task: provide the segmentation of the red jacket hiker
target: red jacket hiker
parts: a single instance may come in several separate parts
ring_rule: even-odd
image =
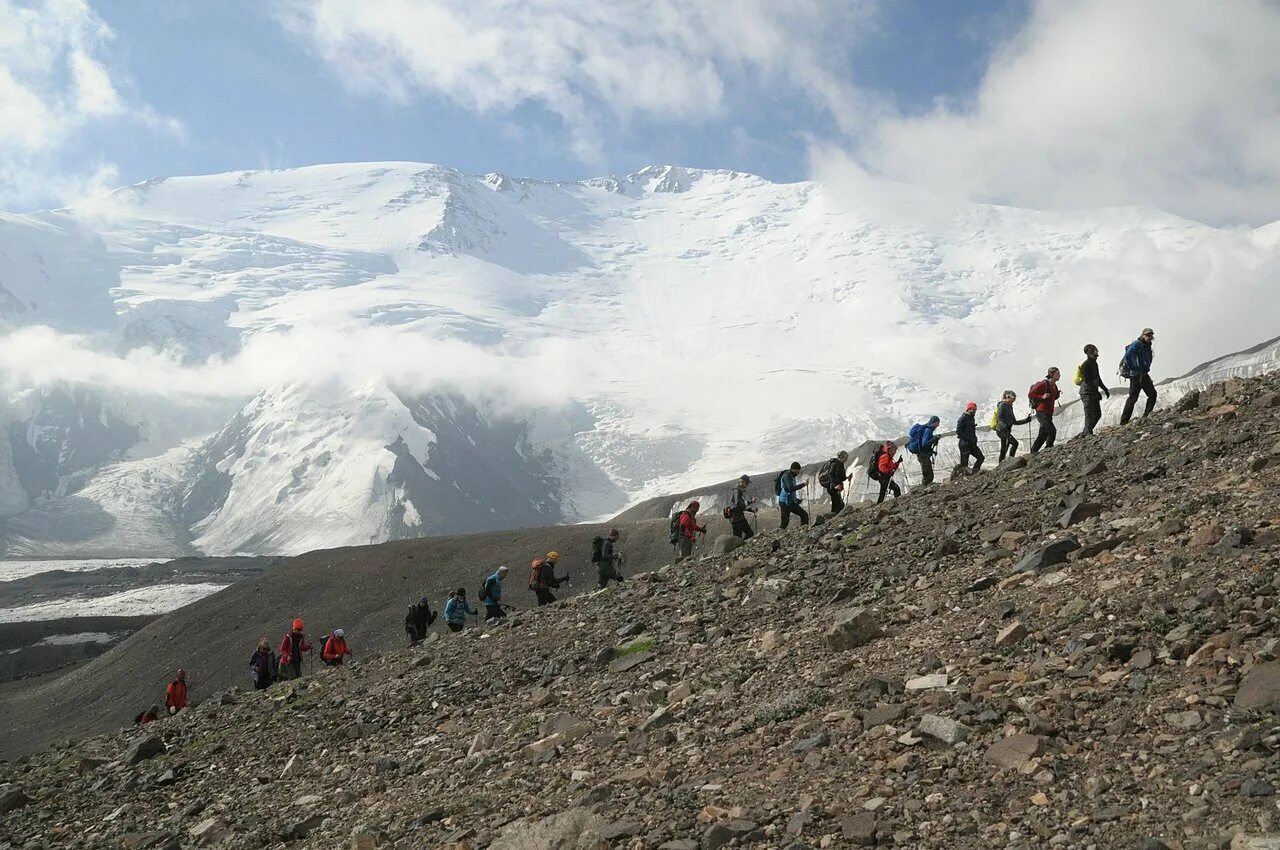
[[[1056,403],[1061,394],[1055,382],[1047,378],[1032,386],[1028,396],[1033,403],[1035,412],[1054,414]]]
[[[698,525],[695,518],[697,512],[700,508],[700,502],[694,501],[689,504],[684,512],[680,515],[679,522],[679,526],[684,537],[689,540],[694,540],[697,532],[706,533],[706,527]]]
[[[165,704],[170,714],[174,714],[188,706],[188,690],[185,681],[185,673],[184,669],[179,669],[175,680],[169,683],[166,689],[166,697]]]
[[[279,652],[279,664],[285,666],[301,658],[300,654],[310,651],[312,647],[306,640],[305,636],[302,632],[302,627],[297,624],[302,621],[295,621],[294,630],[283,636]],[[296,640],[299,656],[295,659],[293,649]]]
[[[891,451],[897,446],[892,443],[886,443],[883,451],[879,457],[878,464],[878,469],[881,474],[887,476],[892,476],[901,464],[901,460],[895,460]]]
[[[321,656],[324,663],[331,665],[340,665],[343,660],[343,656],[352,654],[345,640],[345,632],[341,629],[337,629],[324,641]]]

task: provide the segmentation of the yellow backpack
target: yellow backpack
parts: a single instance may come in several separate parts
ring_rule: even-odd
[[[997,430],[999,425],[999,409],[998,404],[991,416],[989,424],[989,428],[993,431]]]
[[[1083,365],[1083,362],[1076,367],[1074,378],[1074,384],[1077,386],[1081,386],[1084,380]]]

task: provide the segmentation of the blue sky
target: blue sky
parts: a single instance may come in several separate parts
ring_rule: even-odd
[[[1147,204],[1207,221],[1264,223],[1280,216],[1280,146],[1264,142],[1280,136],[1280,6],[1273,0],[1238,0],[1207,15],[1197,0],[993,0],[965,4],[940,0],[613,0],[221,0],[0,0],[0,28],[17,35],[0,42],[0,209],[23,210],[60,203],[149,177],[346,161],[411,160],[549,179],[629,172],[654,162],[732,168],[787,182],[832,173],[831,160],[843,160],[856,173],[917,184],[940,195],[1041,208]]]
[[[78,155],[92,157],[95,151],[118,164],[122,181],[132,182],[152,176],[345,161],[410,160],[440,163],[473,172],[495,171],[542,178],[591,176],[599,171],[628,172],[656,162],[741,169],[779,180],[803,179],[808,138],[833,133],[831,118],[788,92],[747,91],[750,106],[714,120],[676,125],[645,119],[608,138],[604,162],[584,162],[569,150],[562,119],[536,104],[525,104],[510,114],[480,115],[439,94],[424,93],[405,103],[343,88],[340,71],[326,65],[303,42],[284,31],[270,2],[235,0],[214,3],[167,0],[112,0],[93,7],[116,35],[112,53],[128,72],[141,99],[185,124],[187,138],[181,143],[127,126],[86,141]],[[979,82],[991,44],[1025,17],[1025,4],[1017,0],[974,4],[918,0],[888,4],[877,12],[872,31],[857,36],[848,67],[849,78],[889,96],[907,110],[926,109],[936,97],[968,97]]]

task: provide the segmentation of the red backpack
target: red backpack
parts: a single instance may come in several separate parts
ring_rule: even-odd
[[[541,585],[541,572],[545,562],[543,558],[535,558],[531,563],[531,569],[529,583],[530,590],[537,590]]]

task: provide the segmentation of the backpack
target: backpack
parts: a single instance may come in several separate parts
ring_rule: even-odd
[[[832,484],[831,468],[836,461],[833,459],[824,463],[819,470],[818,475],[818,484],[824,488],[829,488]]]
[[[908,442],[906,446],[908,452],[915,454],[919,454],[923,448],[921,442],[926,425],[923,423],[916,423],[910,428]]]
[[[604,561],[603,548],[604,538],[600,536],[596,536],[592,541],[592,548],[591,563],[596,564]]]
[[[722,513],[723,519],[732,519],[733,509],[732,505],[728,505],[723,508]]]
[[[989,424],[989,428],[993,431],[999,430],[999,406],[997,406],[992,413]]]
[[[541,558],[535,558],[531,563],[531,568],[529,584],[530,589],[536,590],[539,585],[540,574],[546,562]]]
[[[1030,387],[1028,393],[1028,399],[1030,407],[1034,410],[1038,403],[1044,400],[1045,392],[1047,388],[1044,388],[1045,381],[1039,381]]]
[[[1132,374],[1128,363],[1127,350],[1119,363],[1117,373],[1122,379],[1128,380],[1132,378]]]
[[[685,512],[684,510],[680,510],[671,516],[670,523],[669,544],[675,546],[679,541],[681,536],[680,519]]]
[[[329,640],[333,637],[332,632],[324,635],[316,646],[321,656],[322,656]]]
[[[775,478],[774,487],[776,495],[780,497],[783,495],[782,490],[782,481],[783,477],[786,473],[786,470],[779,472]]]
[[[1084,380],[1083,363],[1080,363],[1076,368],[1074,376],[1074,384],[1077,386],[1081,386]]]
[[[867,470],[867,477],[873,480],[878,480],[879,476],[879,459],[884,453],[884,447],[881,445],[875,448],[868,463]]]

